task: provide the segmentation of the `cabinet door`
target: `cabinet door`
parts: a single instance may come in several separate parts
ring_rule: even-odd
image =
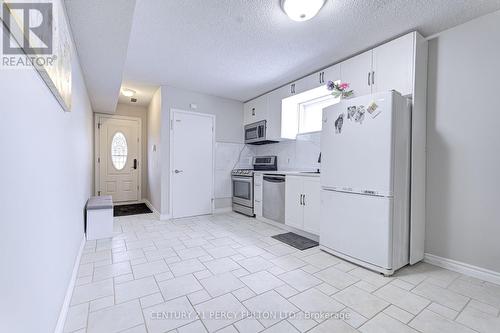
[[[256,122],[263,120],[266,120],[267,116],[268,102],[268,95],[264,95],[259,97],[244,104],[244,125],[250,124]]]
[[[303,192],[305,196],[303,203],[303,220],[304,230],[313,234],[319,235],[320,221],[320,184],[319,177],[303,177]]]
[[[269,140],[273,140],[278,141],[281,139],[281,132],[282,110],[282,100],[290,95],[289,86],[284,87],[280,88],[273,91],[268,94],[268,107],[267,130],[267,136]]]
[[[395,90],[404,95],[412,94],[413,86],[414,42],[414,33],[410,33],[395,40],[380,46],[373,50],[373,63],[374,79],[373,92],[382,92],[391,90]]]
[[[319,72],[318,72],[305,77],[295,82],[295,88],[294,90],[295,94],[298,94],[318,87],[322,85],[319,80]]]
[[[299,229],[303,229],[303,207],[301,203],[302,187],[302,181],[301,177],[287,176],[285,184],[285,224]]]
[[[349,59],[341,63],[341,78],[342,82],[346,82],[350,84],[350,89],[354,90],[354,96],[356,97],[371,94],[371,79],[369,82],[369,74],[371,78],[372,62],[372,50],[366,52],[355,57]]]
[[[257,172],[254,176],[254,213],[257,217],[261,217],[262,215],[262,185],[263,175]]]
[[[340,64],[339,64],[327,68],[323,70],[323,80],[325,85],[330,81],[336,82],[335,81],[341,80],[341,73]]]

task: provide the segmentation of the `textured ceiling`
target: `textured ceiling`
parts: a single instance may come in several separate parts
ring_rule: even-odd
[[[112,111],[119,97],[119,84],[137,91],[138,105],[147,105],[157,86],[169,85],[218,96],[245,101],[359,52],[415,29],[428,36],[493,11],[500,9],[500,0],[328,0],[318,16],[308,22],[294,22],[283,13],[277,0],[66,0],[70,20],[91,99],[96,111]],[[120,102],[130,102],[121,95]]]
[[[135,5],[135,0],[65,0],[69,21],[75,42],[79,58],[92,106],[94,111],[110,113],[115,112],[122,80],[123,70],[127,54],[127,50]]]
[[[138,84],[137,82],[123,81],[122,85],[122,89],[132,89],[137,93],[133,96],[138,102],[131,102],[131,98],[127,97],[120,93],[118,103],[135,105],[136,106],[140,106],[147,107],[149,104],[154,94],[159,87],[158,85]]]
[[[170,85],[210,94],[244,101],[382,42],[409,31],[416,30],[427,36],[457,25],[500,8],[500,0],[328,0],[318,16],[307,22],[293,22],[281,11],[278,0],[192,0],[176,1],[154,0],[137,0],[124,77],[129,82],[144,83],[158,85]]]

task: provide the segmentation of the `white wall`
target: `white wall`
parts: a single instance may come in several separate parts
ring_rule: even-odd
[[[243,103],[236,101],[208,95],[168,86],[162,86],[162,126],[161,130],[162,144],[162,203],[161,207],[162,214],[170,214],[169,200],[169,188],[170,184],[169,163],[170,156],[169,147],[170,120],[170,111],[172,108],[182,110],[213,114],[216,116],[216,134],[217,148],[243,143]],[[228,171],[225,175],[221,172],[217,173],[216,184],[216,189],[219,188],[221,183],[227,184],[231,172]],[[228,161],[235,159],[224,154],[226,162],[216,160],[216,164],[220,168],[226,170]],[[215,196],[219,207],[227,204],[227,198]],[[197,104],[197,110],[191,110],[190,104]],[[226,196],[228,191],[218,191],[219,195]],[[228,152],[235,151],[228,146],[223,149]],[[221,155],[216,152],[216,157]]]
[[[140,118],[142,126],[141,131],[141,151],[142,149],[141,158],[142,163],[141,168],[141,198],[148,198],[148,160],[147,155],[148,147],[147,143],[148,137],[147,133],[148,125],[147,115],[149,110],[145,107],[119,103],[116,109],[115,115],[119,115]]]
[[[498,98],[500,86],[500,11],[493,13],[444,32],[429,43],[428,91],[428,132],[427,197],[426,252],[436,255],[500,272],[500,207],[499,203],[500,171],[500,110]]]
[[[161,213],[161,186],[162,174],[161,147],[161,138],[162,104],[161,87],[155,93],[148,108],[147,125],[147,165],[148,191],[146,197],[156,210]]]
[[[1,186],[0,203],[0,266],[2,270],[0,277],[0,332],[35,332],[46,333],[54,331],[84,233],[84,206],[92,192],[93,152],[93,115],[78,61],[74,56],[73,67],[72,113],[65,113],[35,70],[3,70],[0,74],[0,182]]]

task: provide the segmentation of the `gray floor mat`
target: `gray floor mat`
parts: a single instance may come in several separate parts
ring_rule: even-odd
[[[296,234],[291,232],[287,233],[273,236],[271,237],[300,250],[305,250],[319,245],[319,243],[317,242],[302,236]]]

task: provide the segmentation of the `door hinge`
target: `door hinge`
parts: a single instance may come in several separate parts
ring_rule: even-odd
[[[171,119],[170,122],[170,127],[172,131],[173,129],[173,119]]]
[[[101,194],[101,191],[98,191],[98,196],[102,195]]]
[[[100,163],[100,157],[98,157],[98,163]]]
[[[96,124],[99,126],[97,126],[99,130],[101,127],[101,123]]]

